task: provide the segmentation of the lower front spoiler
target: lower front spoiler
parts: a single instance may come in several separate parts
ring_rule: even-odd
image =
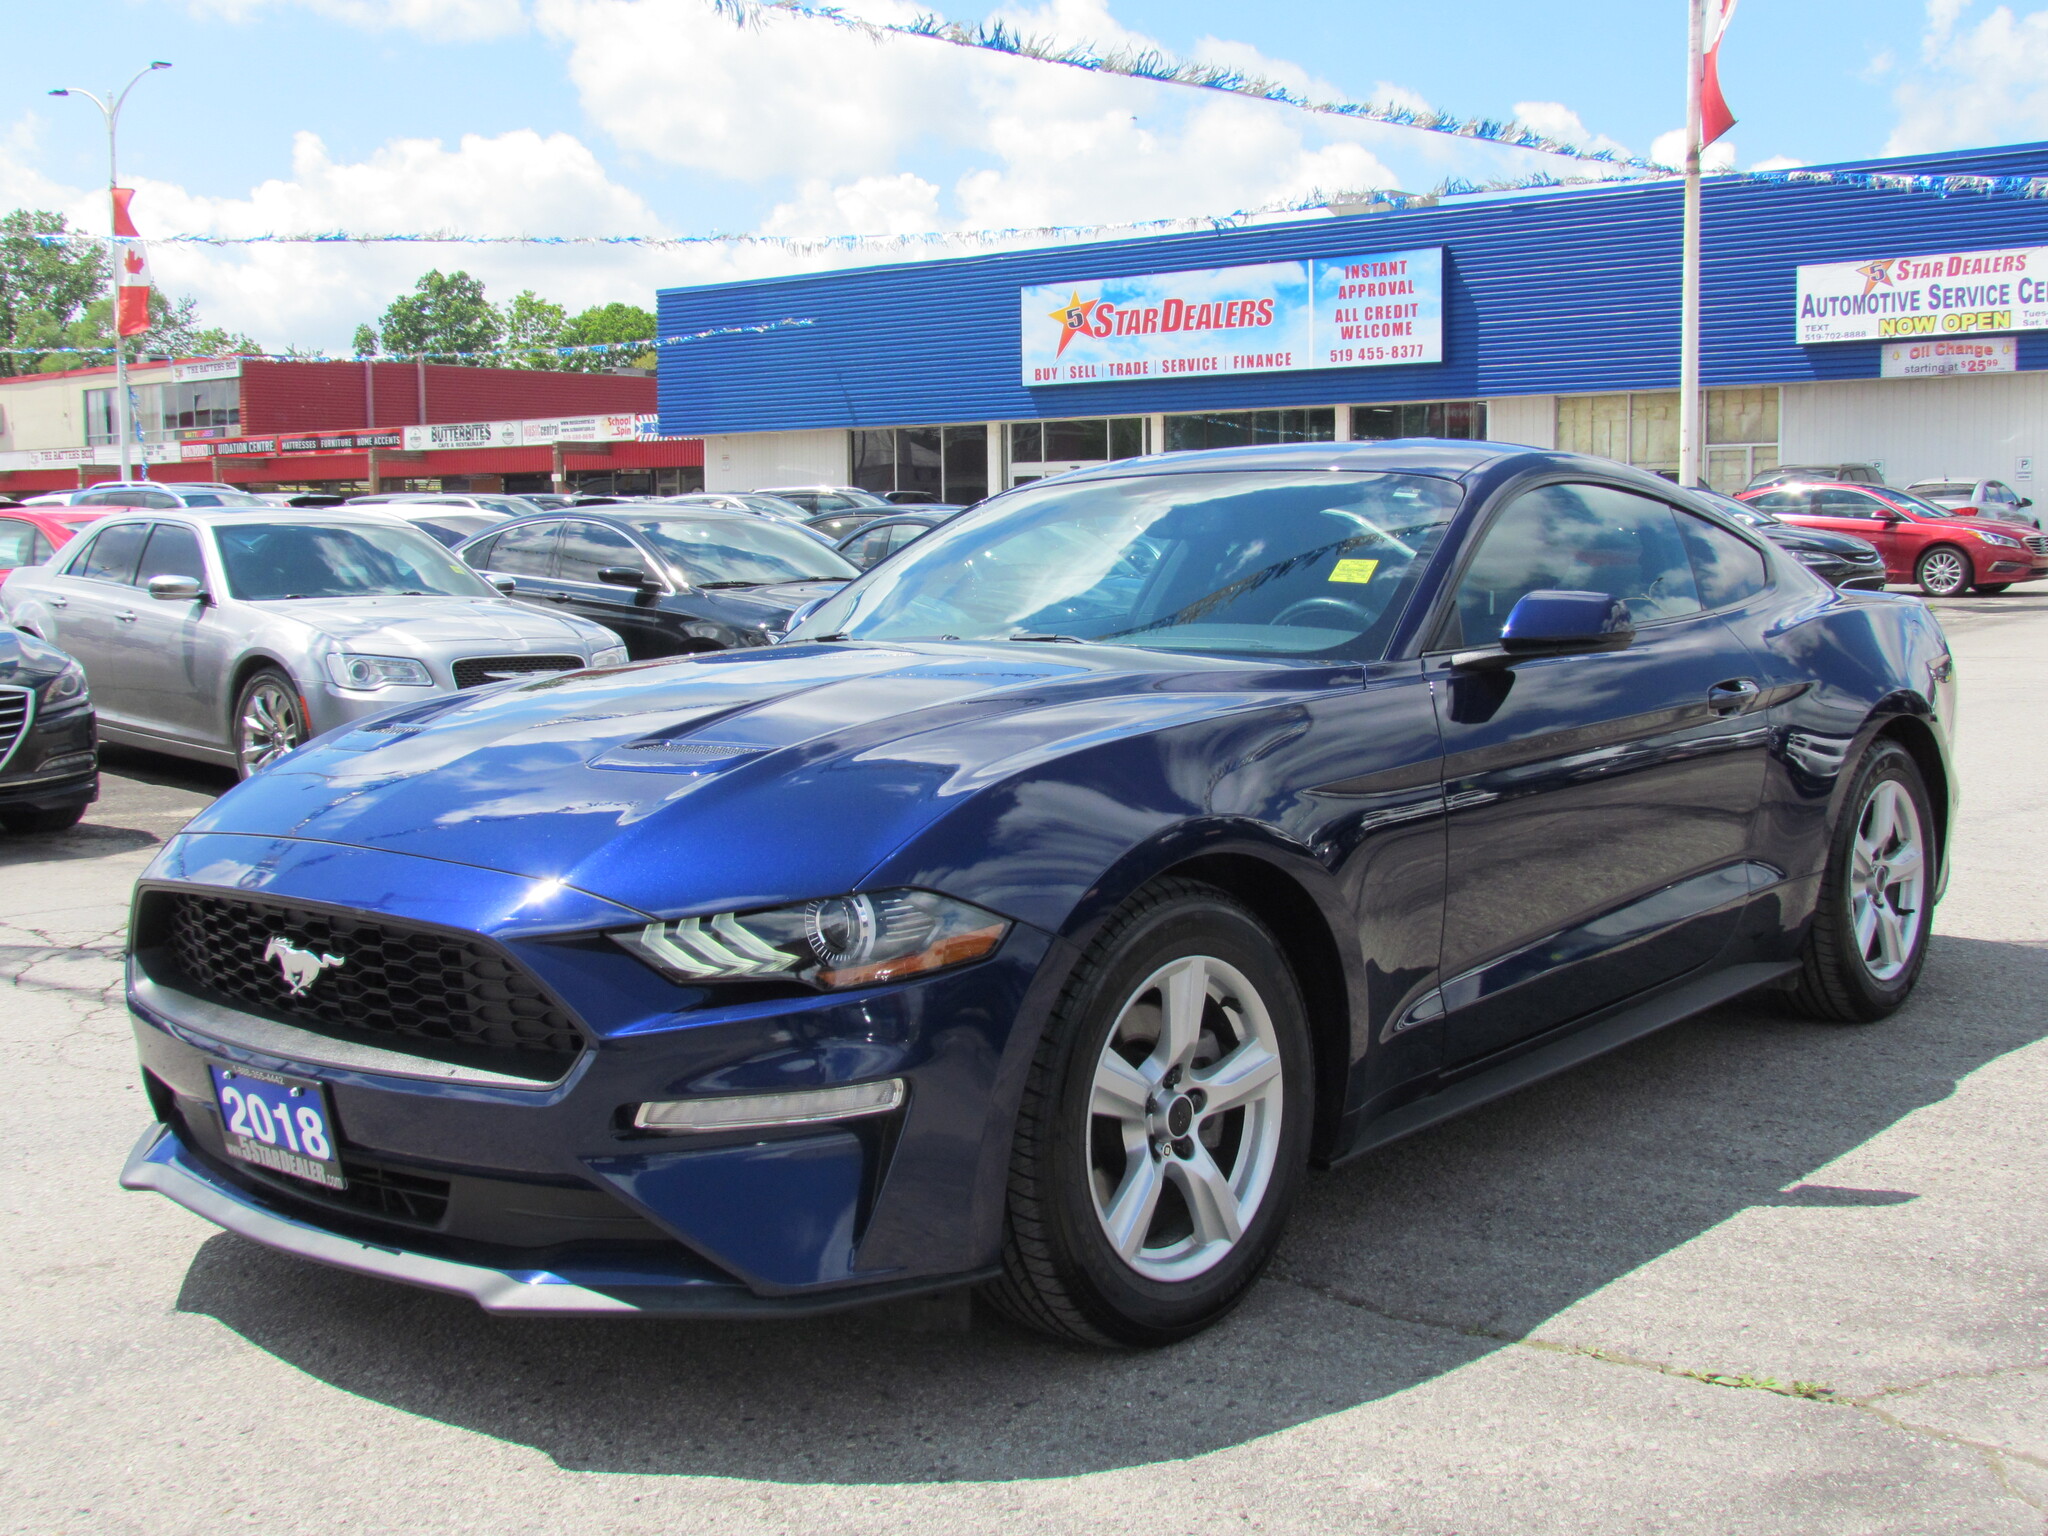
[[[133,1149],[119,1179],[123,1189],[152,1190],[226,1230],[279,1251],[355,1273],[468,1297],[490,1313],[535,1317],[666,1316],[707,1319],[788,1318],[823,1314],[957,1287],[992,1278],[995,1271],[764,1299],[738,1284],[686,1279],[668,1283],[619,1283],[617,1276],[601,1281],[574,1271],[498,1269],[350,1238],[268,1208],[243,1191],[219,1179],[190,1154],[171,1127],[157,1123],[146,1130]]]

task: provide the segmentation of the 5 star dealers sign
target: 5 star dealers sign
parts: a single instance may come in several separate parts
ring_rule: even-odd
[[[1442,361],[1442,251],[1441,247],[1238,267],[1086,280],[1023,288],[1020,303],[1022,380],[1027,386],[1437,362]]]

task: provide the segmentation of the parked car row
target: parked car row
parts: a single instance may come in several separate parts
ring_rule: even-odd
[[[1873,545],[1881,557],[1888,583],[1916,583],[1928,596],[1949,597],[1966,590],[1995,595],[2015,583],[2048,577],[2048,539],[2029,524],[2006,521],[1984,511],[1958,512],[1897,489],[1867,484],[1807,482],[1783,484],[1742,493],[1741,500],[1794,527],[1852,535]]]

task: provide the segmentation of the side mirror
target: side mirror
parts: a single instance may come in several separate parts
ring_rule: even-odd
[[[1605,652],[1625,648],[1635,639],[1636,627],[1625,603],[1606,594],[1586,591],[1540,590],[1524,594],[1509,613],[1498,647],[1453,655],[1452,666],[1481,669],[1507,666],[1518,660],[1547,656]]]
[[[638,589],[652,588],[655,584],[645,571],[639,567],[606,567],[598,570],[598,578],[601,583]]]
[[[2021,498],[2014,504],[2018,507],[2023,509],[2033,506],[2033,501],[2029,498]]]
[[[203,585],[197,578],[183,575],[162,574],[148,578],[147,591],[153,599],[169,601],[187,601],[203,599],[206,595]]]
[[[516,580],[508,576],[498,575],[492,575],[486,577],[490,584],[502,594],[509,596],[515,595],[517,590]]]

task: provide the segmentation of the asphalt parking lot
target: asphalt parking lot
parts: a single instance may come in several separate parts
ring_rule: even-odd
[[[1313,1182],[1278,1264],[1240,1313],[1202,1339],[1151,1354],[1074,1352],[940,1302],[791,1326],[495,1321],[464,1302],[323,1270],[228,1236],[156,1197],[119,1191],[114,1176],[146,1117],[117,980],[127,889],[158,843],[227,783],[224,776],[137,754],[110,754],[104,799],[75,833],[0,842],[0,1033],[14,1066],[0,1096],[0,1529],[40,1533],[272,1531],[534,1532],[1227,1531],[1456,1533],[2043,1532],[2048,1521],[2048,886],[2035,832],[2048,823],[2048,590],[1938,603],[1960,660],[1962,805],[1952,883],[1921,990],[1906,1011],[1875,1027],[1814,1026],[1748,1003],[1725,1008]]]

